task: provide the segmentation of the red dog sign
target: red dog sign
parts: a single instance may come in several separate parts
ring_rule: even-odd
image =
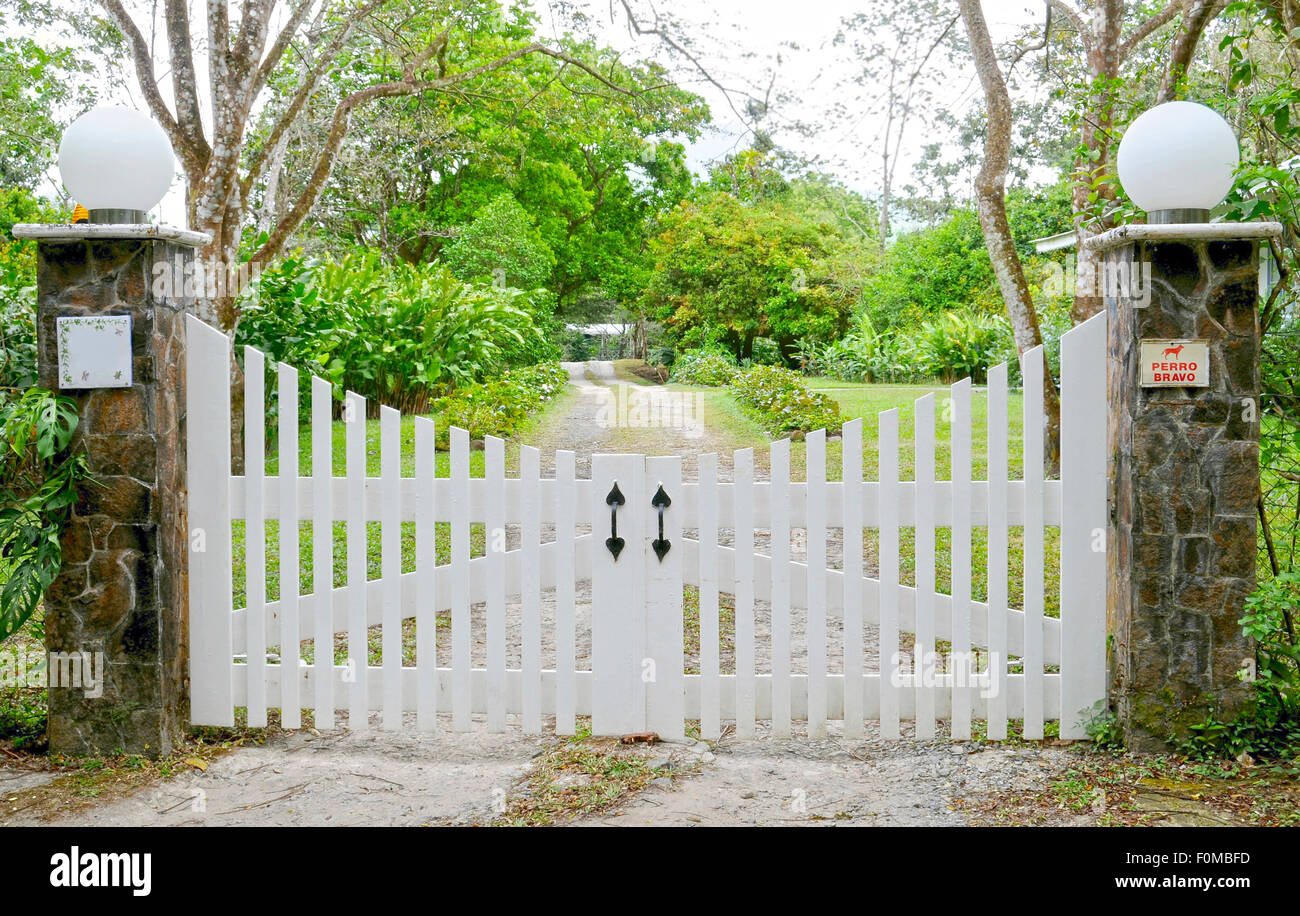
[[[1142,340],[1141,345],[1141,387],[1209,387],[1208,367],[1209,359],[1208,340]]]

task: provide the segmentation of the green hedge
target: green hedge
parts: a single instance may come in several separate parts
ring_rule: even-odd
[[[735,360],[728,354],[722,351],[701,349],[689,351],[678,355],[672,369],[671,380],[677,383],[710,386],[722,386],[728,384],[736,374],[738,370]]]
[[[435,402],[433,411],[441,416],[437,432],[439,444],[446,448],[451,425],[468,430],[473,438],[480,439],[487,436],[508,437],[530,416],[555,397],[568,381],[568,372],[557,362],[548,362],[509,370],[497,379],[459,389],[456,393]]]
[[[777,366],[756,366],[737,373],[728,386],[731,393],[770,433],[777,435],[795,431],[806,432],[822,429],[835,430],[842,424],[838,404],[827,395],[809,390],[796,372]]]

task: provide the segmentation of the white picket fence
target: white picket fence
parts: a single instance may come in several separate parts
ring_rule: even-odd
[[[573,452],[556,451],[554,478],[541,478],[539,451],[521,447],[518,477],[506,478],[503,441],[486,439],[484,478],[471,478],[469,434],[450,429],[450,475],[436,477],[433,422],[414,418],[414,477],[402,476],[399,414],[380,408],[380,476],[367,477],[366,402],[347,394],[346,476],[333,475],[331,387],[311,379],[311,473],[298,477],[298,399],[279,398],[279,477],[264,475],[264,356],[250,347],[245,354],[245,476],[231,474],[230,349],[226,336],[191,317],[187,326],[191,693],[194,724],[232,725],[237,707],[246,707],[249,725],[262,726],[272,708],[291,729],[312,709],[317,727],[330,729],[343,709],[350,728],[365,728],[376,711],[384,728],[398,729],[411,711],[417,729],[469,730],[477,713],[497,732],[515,715],[525,732],[538,733],[549,716],[558,734],[573,734],[578,716],[589,716],[598,735],[646,731],[677,737],[696,719],[705,738],[718,737],[726,720],[744,737],[765,721],[775,736],[789,735],[796,720],[817,737],[836,719],[850,738],[876,720],[883,737],[899,737],[901,720],[914,720],[916,737],[931,737],[944,719],[954,740],[970,737],[973,720],[985,720],[990,738],[1005,738],[1008,719],[1022,719],[1025,737],[1041,737],[1048,720],[1059,720],[1061,736],[1079,738],[1089,709],[1104,699],[1106,474],[1105,316],[1070,331],[1062,341],[1062,455],[1060,480],[1043,479],[1043,361],[1037,349],[1023,357],[1023,479],[1009,479],[1007,366],[989,371],[987,394],[987,480],[972,480],[972,384],[955,383],[946,401],[929,392],[915,401],[915,480],[899,479],[899,411],[879,415],[878,481],[862,480],[862,420],[843,425],[841,480],[826,480],[826,432],[806,437],[806,482],[790,482],[790,441],[771,443],[769,480],[755,480],[753,449],[734,452],[732,481],[719,482],[717,456],[701,456],[697,482],[682,482],[679,456],[594,455],[591,479],[577,479]],[[280,575],[278,601],[266,601],[267,521],[309,521],[312,529],[311,590],[301,594],[297,575]],[[986,671],[974,678],[915,662],[916,646],[932,646],[944,640],[957,660],[980,651]],[[1048,527],[1060,528],[1060,618],[1044,616],[1044,536]],[[683,584],[699,587],[699,673],[685,674]],[[243,520],[247,608],[232,607],[232,521]],[[1023,608],[1008,607],[1009,532],[1023,528]],[[972,536],[987,528],[987,601],[972,599]],[[935,532],[951,529],[951,593],[936,588]],[[721,594],[734,595],[733,667],[722,672]],[[936,422],[950,421],[951,480],[935,480]],[[297,525],[278,527],[279,570],[299,569]],[[900,529],[915,529],[915,585],[900,584]],[[333,525],[346,527],[346,582],[334,586]],[[380,576],[367,578],[367,522],[380,524]],[[863,529],[878,529],[878,576],[863,575]],[[661,485],[672,501],[662,514],[666,556],[654,554],[660,519],[651,499]],[[439,667],[437,615],[449,611],[450,662]],[[435,566],[435,525],[450,525],[450,562]],[[414,525],[414,571],[402,573],[402,522]],[[403,623],[414,619],[415,666],[403,665]],[[626,545],[617,558],[606,545],[612,508]],[[293,367],[278,365],[278,390],[298,392],[300,380]],[[471,525],[485,525],[487,554],[471,559]],[[791,561],[791,533],[806,532],[806,561]],[[842,567],[827,562],[827,535],[842,537]],[[297,650],[305,639],[329,648],[307,665]],[[369,665],[364,650],[378,626],[382,664]],[[332,648],[345,633],[348,663],[336,663]],[[506,527],[517,526],[517,548],[503,550]],[[590,620],[577,595],[590,582]],[[615,484],[626,499],[619,507],[606,502]],[[874,640],[875,670],[863,662]],[[766,554],[754,541],[771,533]],[[843,634],[829,642],[828,621]]]

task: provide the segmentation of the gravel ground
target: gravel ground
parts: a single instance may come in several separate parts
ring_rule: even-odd
[[[505,734],[488,734],[480,722],[472,733],[352,732],[343,729],[323,734],[308,730],[270,735],[264,743],[239,747],[215,760],[206,772],[191,770],[162,785],[89,810],[64,823],[100,825],[393,825],[486,823],[527,773],[532,760],[558,739],[523,735],[513,721]],[[826,740],[756,738],[743,741],[726,736],[712,748],[698,741],[645,749],[665,769],[649,789],[613,812],[580,823],[635,825],[812,824],[951,825],[964,823],[953,801],[997,792],[1034,790],[1069,757],[1069,749],[1044,745],[1026,748],[931,741],[883,742],[868,725],[867,738],[850,742],[838,737],[835,725]],[[623,432],[603,422],[615,397],[635,396],[608,363],[569,364],[570,377],[582,397],[535,443],[543,451],[544,473],[552,472],[555,448],[575,449],[580,476],[590,474],[590,456]],[[686,479],[695,479],[695,457],[712,450],[728,457],[732,446],[698,426],[640,431],[653,434],[654,452],[684,454]],[[579,667],[590,666],[590,585],[582,582],[577,593]],[[0,765],[0,793],[49,777]],[[756,606],[759,672],[767,671],[768,607]],[[832,672],[842,670],[840,621],[828,619],[828,655]],[[793,614],[794,670],[803,671],[806,641],[800,612]],[[474,608],[475,664],[485,663],[483,606]],[[513,665],[519,660],[517,615],[512,615],[508,652]],[[544,662],[554,659],[553,627],[545,626]],[[827,545],[832,564],[838,565],[842,550],[837,535]],[[791,542],[795,560],[807,554],[800,531]],[[544,596],[544,617],[554,620],[554,595]],[[730,458],[719,462],[720,477],[729,478]],[[38,812],[33,813],[13,823],[39,822]],[[872,668],[876,660],[870,647],[863,661]],[[766,533],[758,532],[759,550],[766,550]],[[627,451],[626,438],[619,438],[617,451]]]

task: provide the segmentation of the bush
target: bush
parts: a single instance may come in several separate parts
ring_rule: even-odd
[[[734,358],[722,350],[708,349],[706,350],[693,350],[678,354],[672,368],[671,380],[677,383],[710,386],[722,386],[728,384],[738,371]]]
[[[375,252],[358,251],[338,260],[300,260],[292,257],[260,275],[244,306],[235,341],[241,355],[243,345],[254,345],[270,357],[313,372],[330,381],[339,400],[349,389],[367,398],[373,405],[384,404],[406,412],[425,413],[431,399],[499,372],[509,358],[530,359],[544,354],[545,339],[532,318],[527,293],[461,282],[439,265],[384,264]]]
[[[436,402],[433,409],[442,417],[437,432],[439,442],[445,449],[449,438],[449,427],[456,426],[467,430],[474,439],[492,436],[504,438],[512,435],[522,422],[555,397],[568,381],[568,374],[557,361],[509,370],[498,379],[468,387]]]
[[[756,366],[738,373],[730,383],[729,390],[741,405],[750,411],[770,433],[779,434],[795,431],[805,432],[821,429],[835,429],[841,425],[838,404],[827,395],[809,390],[796,372],[781,367]]]
[[[1010,333],[1008,323],[1000,317],[969,310],[950,311],[923,325],[917,338],[917,355],[924,368],[942,381],[949,383],[968,377],[980,385],[986,381],[988,367],[1001,361],[1006,351]]]

